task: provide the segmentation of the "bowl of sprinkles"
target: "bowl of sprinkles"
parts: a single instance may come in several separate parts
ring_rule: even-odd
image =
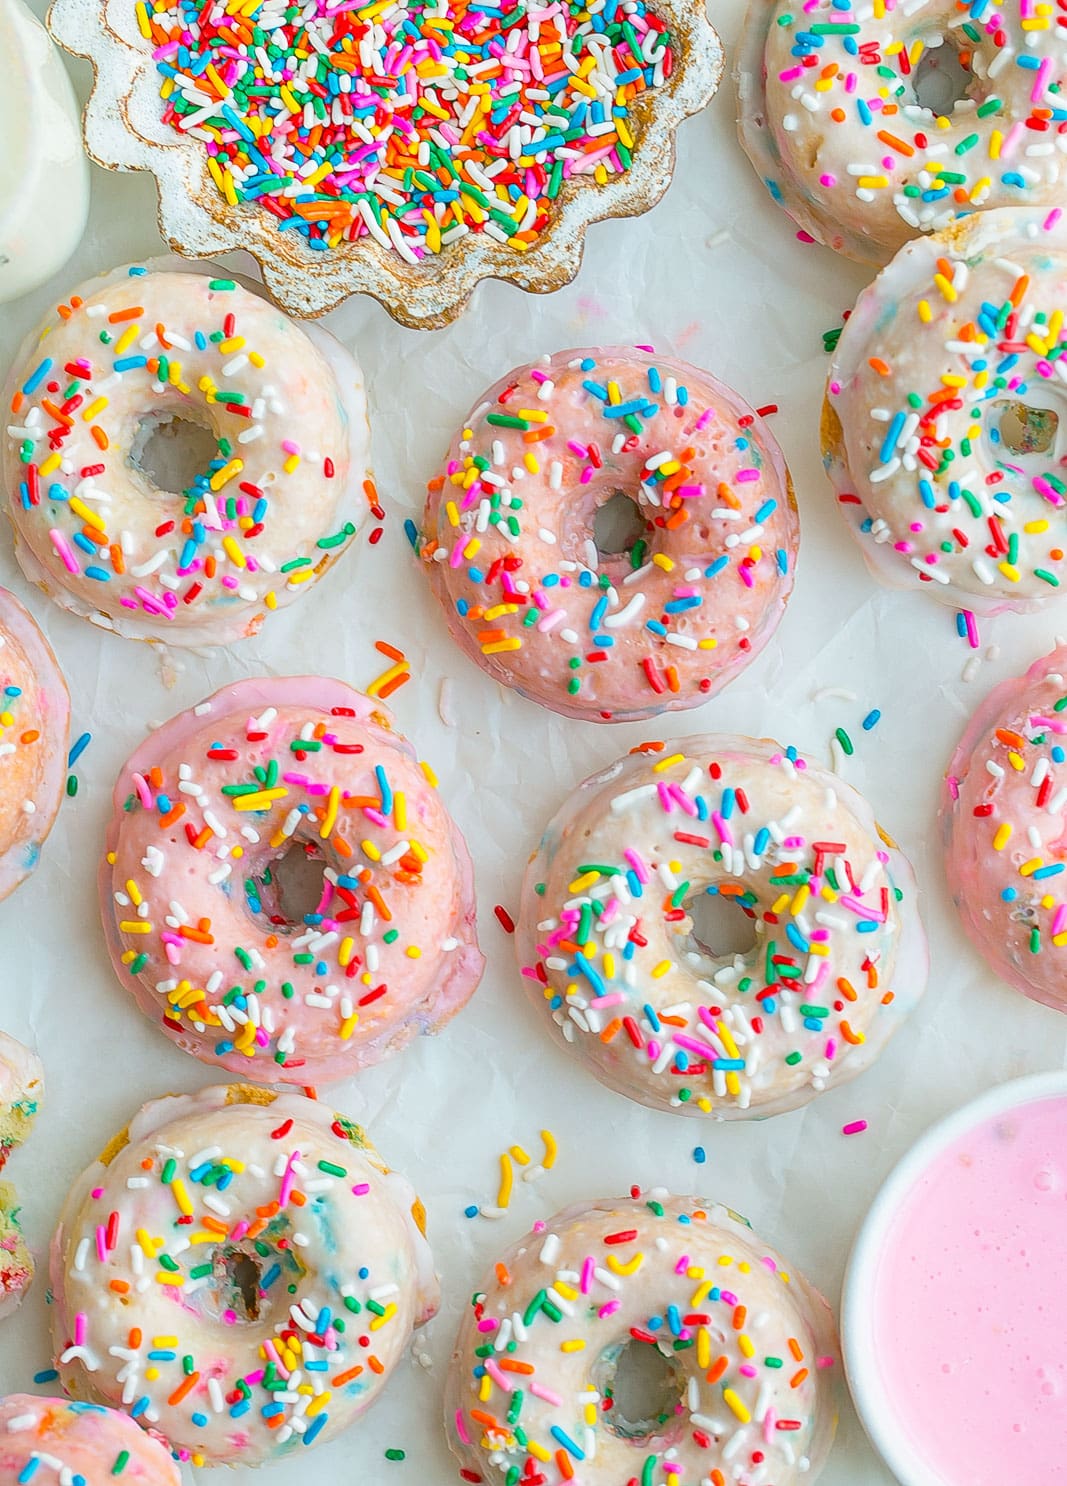
[[[160,230],[177,252],[194,257],[243,247],[259,261],[269,294],[290,313],[317,317],[354,293],[369,293],[405,326],[436,329],[456,318],[483,277],[504,278],[531,292],[549,292],[572,280],[580,266],[585,228],[596,220],[644,213],[663,195],[674,169],[674,128],[712,98],[724,69],[721,42],[696,0],[557,0],[545,5],[519,0],[510,8],[481,0],[310,0],[299,6],[280,0],[53,0],[48,26],[63,47],[90,60],[97,78],[83,120],[86,146],[94,161],[113,170],[149,170],[158,180]]]

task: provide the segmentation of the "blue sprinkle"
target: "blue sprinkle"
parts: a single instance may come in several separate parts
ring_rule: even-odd
[[[698,1164],[705,1164],[707,1158],[705,1149],[701,1146],[696,1146],[693,1151],[693,1159]]]
[[[478,1210],[477,1206],[472,1205],[464,1208],[464,1216],[471,1220],[478,1215]]]
[[[325,1426],[328,1416],[326,1412],[318,1414],[310,1427],[304,1434],[302,1438],[305,1446],[311,1445],[317,1436]],[[324,248],[327,245],[323,243]]]
[[[881,711],[876,708],[871,710],[863,720],[862,727],[864,731],[871,731],[877,724],[881,717]]]
[[[24,395],[32,395],[46,378],[53,365],[52,359],[46,357],[23,385],[21,389]]]

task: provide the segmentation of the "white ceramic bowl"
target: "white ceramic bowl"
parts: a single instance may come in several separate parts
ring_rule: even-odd
[[[858,1414],[871,1442],[903,1486],[969,1486],[962,1478],[934,1477],[930,1465],[908,1437],[907,1425],[894,1411],[883,1386],[877,1362],[872,1309],[876,1294],[875,1276],[887,1233],[900,1208],[928,1167],[948,1148],[974,1128],[999,1115],[1040,1100],[1067,1096],[1067,1070],[1023,1077],[992,1088],[927,1130],[896,1166],[872,1204],[855,1240],[845,1274],[841,1311],[841,1337],[847,1382]]]

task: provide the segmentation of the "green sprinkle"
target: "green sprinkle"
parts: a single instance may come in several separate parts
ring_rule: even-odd
[[[119,1476],[124,1472],[131,1456],[127,1450],[122,1450],[118,1456],[112,1468],[111,1473],[114,1476]]]
[[[854,755],[854,746],[851,739],[848,734],[844,729],[839,727],[835,731],[835,735],[844,752],[848,756]]]
[[[346,1169],[336,1164],[321,1159],[317,1164],[320,1171],[341,1178],[345,1177],[347,1173]]]
[[[802,1060],[802,1053],[799,1051],[795,1051],[786,1055],[784,1060],[787,1065],[794,1066]]]
[[[403,1461],[406,1457],[406,1453],[403,1449],[395,1448],[390,1448],[385,1451],[385,1458],[390,1461]]]

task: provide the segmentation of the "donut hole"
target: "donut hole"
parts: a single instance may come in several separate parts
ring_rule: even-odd
[[[653,1344],[631,1340],[621,1346],[609,1349],[603,1354],[594,1372],[594,1379],[602,1398],[601,1407],[604,1421],[613,1434],[626,1440],[643,1440],[660,1433],[679,1412],[686,1385],[685,1377],[677,1359]]]
[[[1018,401],[1000,403],[997,427],[1000,448],[1013,456],[1054,454],[1058,436],[1059,416],[1055,410]]]
[[[916,104],[937,116],[950,116],[956,105],[966,98],[972,81],[972,72],[964,62],[957,48],[949,42],[941,41],[924,50],[912,74],[912,85]]]
[[[239,1322],[257,1322],[261,1317],[263,1305],[261,1288],[262,1266],[259,1258],[238,1246],[225,1245],[215,1249],[213,1256],[213,1275],[220,1314],[227,1319],[232,1316]]]
[[[737,898],[717,892],[702,891],[684,902],[684,909],[690,920],[689,939],[693,950],[717,960],[728,960],[749,955],[754,951],[757,942],[756,921],[740,904]]]
[[[323,896],[325,858],[316,843],[293,839],[275,859],[258,874],[252,877],[249,904],[255,916],[265,916],[273,928],[285,931],[305,928],[310,917],[316,914]]]
[[[131,444],[128,461],[132,467],[143,475],[150,486],[160,493],[179,496],[190,490],[199,479],[203,480],[219,453],[217,437],[210,428],[192,420],[174,415],[153,413],[142,418]]]
[[[593,538],[599,555],[615,556],[630,552],[646,532],[646,521],[635,499],[623,491],[617,490],[597,508],[593,518]]]

